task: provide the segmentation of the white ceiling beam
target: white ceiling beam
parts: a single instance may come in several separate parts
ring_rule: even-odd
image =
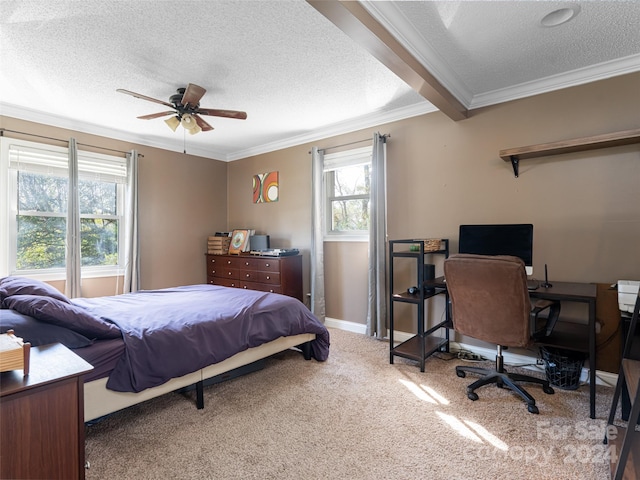
[[[446,88],[403,46],[357,1],[325,0],[307,0],[307,2],[382,63],[426,99],[454,121],[462,120],[468,117],[468,109]]]

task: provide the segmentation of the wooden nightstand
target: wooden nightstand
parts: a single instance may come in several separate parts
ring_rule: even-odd
[[[92,366],[63,345],[54,344],[31,348],[30,372],[28,376],[23,376],[22,369],[0,373],[0,478],[31,479],[85,479],[84,464],[85,460],[83,389],[82,375],[91,370]]]

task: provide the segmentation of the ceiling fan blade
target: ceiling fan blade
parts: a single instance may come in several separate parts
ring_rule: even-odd
[[[197,111],[198,114],[231,118],[240,119],[246,119],[247,117],[246,112],[241,111],[227,110],[217,109],[203,108],[199,108]]]
[[[164,105],[169,107],[171,108],[175,107],[173,105],[167,102],[150,97],[134,92],[123,89],[118,89],[115,91],[122,93],[138,98],[152,102]]]
[[[195,108],[199,103],[200,100],[206,92],[204,88],[194,84],[189,83],[186,88],[181,101],[181,104],[185,106],[189,105]]]
[[[196,122],[203,132],[204,131],[210,131],[214,129],[211,125],[209,125],[206,121],[196,114],[192,115],[194,116]]]
[[[136,117],[139,119],[146,119],[146,120],[158,118],[164,116],[170,115],[174,115],[177,113],[174,111],[164,111],[166,112],[162,112],[151,114]]]

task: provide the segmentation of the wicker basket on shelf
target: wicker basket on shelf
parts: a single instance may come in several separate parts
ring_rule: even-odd
[[[427,252],[437,251],[441,249],[441,239],[437,238],[438,239],[434,238],[430,239],[425,239],[423,240],[424,244],[424,251]]]

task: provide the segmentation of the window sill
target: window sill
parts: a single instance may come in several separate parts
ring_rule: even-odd
[[[323,239],[324,242],[357,242],[368,243],[369,239],[368,235],[325,235]]]
[[[22,276],[42,281],[66,281],[66,271],[60,271],[42,272],[42,273],[32,270],[28,271],[22,271],[12,272],[11,275]],[[120,276],[124,276],[124,269],[115,267],[114,268],[96,269],[83,269],[81,272],[81,279],[98,278],[102,278]]]

